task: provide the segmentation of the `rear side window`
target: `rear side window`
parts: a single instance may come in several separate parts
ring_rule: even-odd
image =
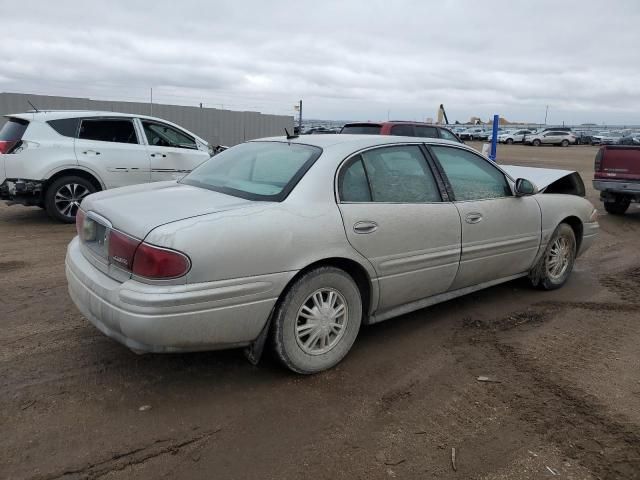
[[[414,130],[413,125],[396,125],[391,128],[391,135],[400,136],[409,136],[413,137],[414,135]]]
[[[28,121],[16,118],[9,118],[9,119],[0,130],[0,141],[9,142],[15,142],[21,140],[23,135],[27,128],[29,123]]]
[[[512,196],[511,190],[504,174],[483,158],[468,151],[459,148],[440,146],[431,146],[432,150],[435,154],[446,176],[453,191],[456,201],[479,200]]]
[[[417,203],[440,202],[441,196],[434,178],[419,147],[415,146],[396,146],[379,148],[362,153],[357,160],[346,168],[341,175],[339,186],[339,193],[342,201],[359,202],[404,203]]]
[[[346,134],[364,134],[379,135],[381,130],[381,125],[361,124],[363,125],[345,125],[339,133]]]
[[[419,137],[434,138],[438,138],[437,128],[433,127],[416,125],[414,126],[415,132],[415,136]]]
[[[55,131],[61,135],[68,137],[77,137],[78,127],[80,120],[79,118],[71,118],[69,119],[64,119],[52,120],[47,122]]]
[[[137,144],[138,142],[133,123],[131,120],[123,119],[83,119],[80,127],[79,138],[89,140],[119,143]]]

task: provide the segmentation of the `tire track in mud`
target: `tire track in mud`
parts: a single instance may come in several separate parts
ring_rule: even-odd
[[[46,480],[97,479],[113,472],[120,471],[130,467],[142,464],[148,461],[167,454],[175,455],[190,447],[202,448],[215,434],[220,432],[222,428],[212,430],[178,439],[165,438],[156,440],[149,444],[133,448],[127,451],[115,453],[111,457],[88,463],[79,467],[71,467],[67,469],[42,476],[34,476],[31,480]]]
[[[514,329],[524,330],[537,328],[568,309],[582,309],[606,312],[637,312],[637,306],[625,304],[588,302],[584,304],[573,302],[540,302],[542,310],[518,312],[490,322],[468,318],[464,319],[462,328],[456,339],[459,344],[471,344],[482,349],[484,367],[489,371],[501,372],[502,383],[486,386],[493,396],[510,406],[510,410],[542,437],[558,446],[566,455],[588,469],[598,478],[607,480],[640,479],[640,432],[637,426],[625,416],[612,414],[598,398],[568,383],[566,378],[559,372],[545,368],[541,358],[523,351],[504,336],[507,332]],[[620,332],[608,336],[607,326],[603,323],[601,336],[594,337],[594,342],[601,342],[605,346],[585,351],[583,357],[572,357],[573,368],[590,356],[599,355],[615,342]],[[460,355],[460,361],[464,363],[467,359]]]

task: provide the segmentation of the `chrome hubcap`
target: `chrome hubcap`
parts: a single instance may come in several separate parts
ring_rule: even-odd
[[[57,209],[63,216],[74,217],[76,214],[82,200],[86,196],[90,193],[88,189],[79,184],[72,183],[70,184],[66,184],[59,188],[55,195],[55,205]]]
[[[560,278],[564,275],[570,264],[572,253],[573,255],[571,242],[565,237],[559,237],[552,245],[547,257],[546,264],[547,273],[550,278],[555,280]]]
[[[348,317],[348,309],[345,299],[338,291],[328,288],[321,288],[309,295],[298,311],[296,322],[296,340],[300,348],[306,353],[312,355],[324,354],[333,348],[341,339],[345,333]]]

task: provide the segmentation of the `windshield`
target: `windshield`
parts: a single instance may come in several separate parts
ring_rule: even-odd
[[[345,125],[339,133],[346,134],[367,134],[376,135],[380,134],[381,126],[379,125],[365,124],[360,125]]]
[[[323,151],[319,148],[313,146],[280,142],[249,142],[230,148],[207,161],[181,180],[182,183],[252,200],[280,201],[284,199]]]

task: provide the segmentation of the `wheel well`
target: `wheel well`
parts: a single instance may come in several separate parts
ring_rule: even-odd
[[[300,277],[309,271],[322,266],[331,266],[341,269],[350,275],[355,282],[360,292],[362,300],[362,305],[363,319],[367,319],[369,314],[371,297],[371,282],[369,276],[364,267],[354,260],[338,257],[334,257],[321,260],[313,263],[300,270],[289,282],[281,294],[276,305],[276,309],[283,297]]]
[[[59,178],[67,176],[78,176],[84,178],[93,184],[97,191],[103,190],[101,184],[95,176],[88,172],[84,170],[78,169],[65,169],[55,174],[48,179],[45,183],[45,190],[51,183]]]
[[[561,223],[565,223],[569,225],[573,229],[576,240],[576,251],[579,253],[583,235],[583,226],[582,222],[579,218],[574,216],[571,216],[563,219]]]

